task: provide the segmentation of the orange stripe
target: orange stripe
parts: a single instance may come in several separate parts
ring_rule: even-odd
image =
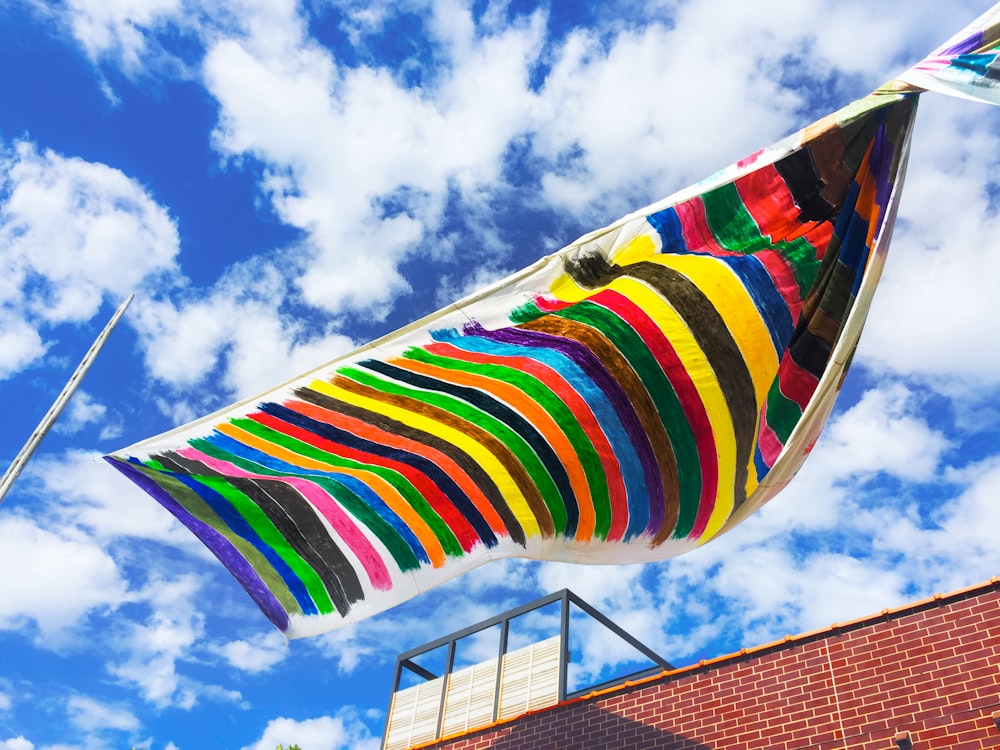
[[[333,471],[356,477],[373,489],[386,503],[410,528],[423,546],[435,568],[442,567],[447,559],[440,542],[426,523],[392,484],[379,475],[366,470],[344,467],[302,455],[243,430],[227,422],[223,422],[216,426],[217,430],[241,443],[293,465],[308,469],[325,472]]]
[[[442,468],[474,504],[497,536],[510,536],[507,527],[481,489],[465,472],[460,465],[444,453],[424,443],[389,432],[363,421],[338,412],[332,412],[305,402],[296,401],[286,404],[291,408],[315,419],[351,432],[358,436],[389,447],[398,448],[430,460]],[[440,500],[452,505],[451,501],[442,491]],[[428,482],[437,486],[429,477]],[[373,456],[373,461],[379,457]],[[445,519],[449,526],[452,524]]]
[[[579,518],[576,540],[588,541],[593,538],[596,518],[592,504],[590,488],[584,470],[577,454],[571,443],[548,412],[513,385],[481,375],[446,368],[410,359],[393,359],[390,364],[437,379],[486,391],[511,407],[527,419],[543,436],[556,453],[567,472],[574,492],[579,510]]]

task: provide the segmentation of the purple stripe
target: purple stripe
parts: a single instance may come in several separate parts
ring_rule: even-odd
[[[204,543],[243,587],[269,620],[283,632],[287,630],[289,622],[287,613],[253,568],[232,544],[220,533],[194,516],[153,480],[129,463],[104,456],[106,461],[158,501]]]
[[[876,193],[875,200],[880,209],[880,223],[885,224],[885,211],[891,190],[890,175],[890,169],[896,150],[887,143],[885,131],[885,124],[883,123],[876,132],[872,155],[872,161],[875,167],[872,171],[876,181]]]
[[[982,46],[985,36],[983,30],[979,30],[967,38],[944,50],[939,54],[942,56],[950,56],[968,53],[973,51]]]
[[[644,530],[657,530],[662,526],[664,513],[664,489],[662,479],[649,439],[627,397],[613,376],[591,350],[577,341],[550,334],[513,327],[490,331],[477,324],[472,324],[465,329],[470,334],[517,346],[542,347],[556,350],[577,364],[604,393],[617,414],[636,451],[642,466],[648,490],[648,522]],[[629,532],[635,532],[630,523]]]

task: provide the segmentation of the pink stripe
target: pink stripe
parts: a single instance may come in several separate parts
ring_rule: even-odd
[[[677,205],[675,209],[681,224],[684,241],[689,251],[708,253],[715,255],[735,255],[719,245],[709,227],[702,199],[698,197]]]
[[[282,482],[294,488],[328,520],[338,534],[359,559],[375,589],[383,591],[391,590],[393,582],[384,562],[370,541],[350,518],[329,496],[326,492],[308,480],[296,477],[263,475],[250,473],[230,463],[207,455],[190,446],[178,452],[183,456],[203,463],[213,469],[226,475],[252,479],[262,479]]]
[[[773,466],[783,447],[773,430],[766,422],[766,401],[761,415],[758,439],[758,445],[765,463],[770,467]]]

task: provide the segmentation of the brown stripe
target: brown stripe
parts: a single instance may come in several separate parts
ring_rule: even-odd
[[[612,265],[599,253],[587,253],[567,262],[567,271],[580,285],[605,286],[618,276],[627,275],[639,279],[657,291],[677,312],[687,325],[713,370],[729,409],[734,430],[737,454],[734,487],[734,512],[746,499],[746,486],[758,419],[758,405],[752,379],[744,359],[725,321],[708,298],[687,277],[668,267],[647,261],[643,261],[623,267]]]
[[[670,536],[676,525],[679,512],[679,492],[676,460],[671,443],[660,416],[644,385],[627,360],[609,339],[597,329],[579,322],[551,315],[521,324],[519,327],[558,336],[579,342],[596,355],[626,394],[648,438],[659,468],[663,486],[663,523],[654,535],[653,544],[658,545]]]
[[[482,445],[497,458],[512,477],[524,496],[534,516],[544,538],[552,538],[555,534],[554,523],[541,495],[522,465],[504,443],[485,430],[440,408],[414,398],[383,392],[356,382],[342,375],[335,375],[331,381],[336,386],[360,396],[373,399],[426,417],[465,434]]]
[[[511,539],[522,547],[526,545],[526,537],[522,527],[493,480],[485,470],[466,453],[451,443],[430,433],[408,425],[381,414],[310,389],[302,388],[295,393],[298,397],[330,412],[334,416],[339,413],[370,425],[380,430],[427,446],[445,455],[461,468],[489,502],[506,527]],[[419,454],[414,454],[424,459],[428,458]],[[397,446],[396,450],[406,450]]]

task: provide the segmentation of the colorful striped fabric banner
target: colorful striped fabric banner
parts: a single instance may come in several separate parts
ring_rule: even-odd
[[[272,622],[291,637],[318,633],[374,614],[492,559],[514,556],[591,563],[658,561],[694,548],[734,526],[778,492],[801,466],[832,408],[881,272],[899,197],[919,85],[909,73],[875,93],[697,185],[589,235],[495,286],[246,403],[123,450],[107,459],[157,499],[203,541],[241,583]],[[966,64],[996,42],[995,10],[988,23],[913,70],[967,96],[995,92],[992,63]]]

